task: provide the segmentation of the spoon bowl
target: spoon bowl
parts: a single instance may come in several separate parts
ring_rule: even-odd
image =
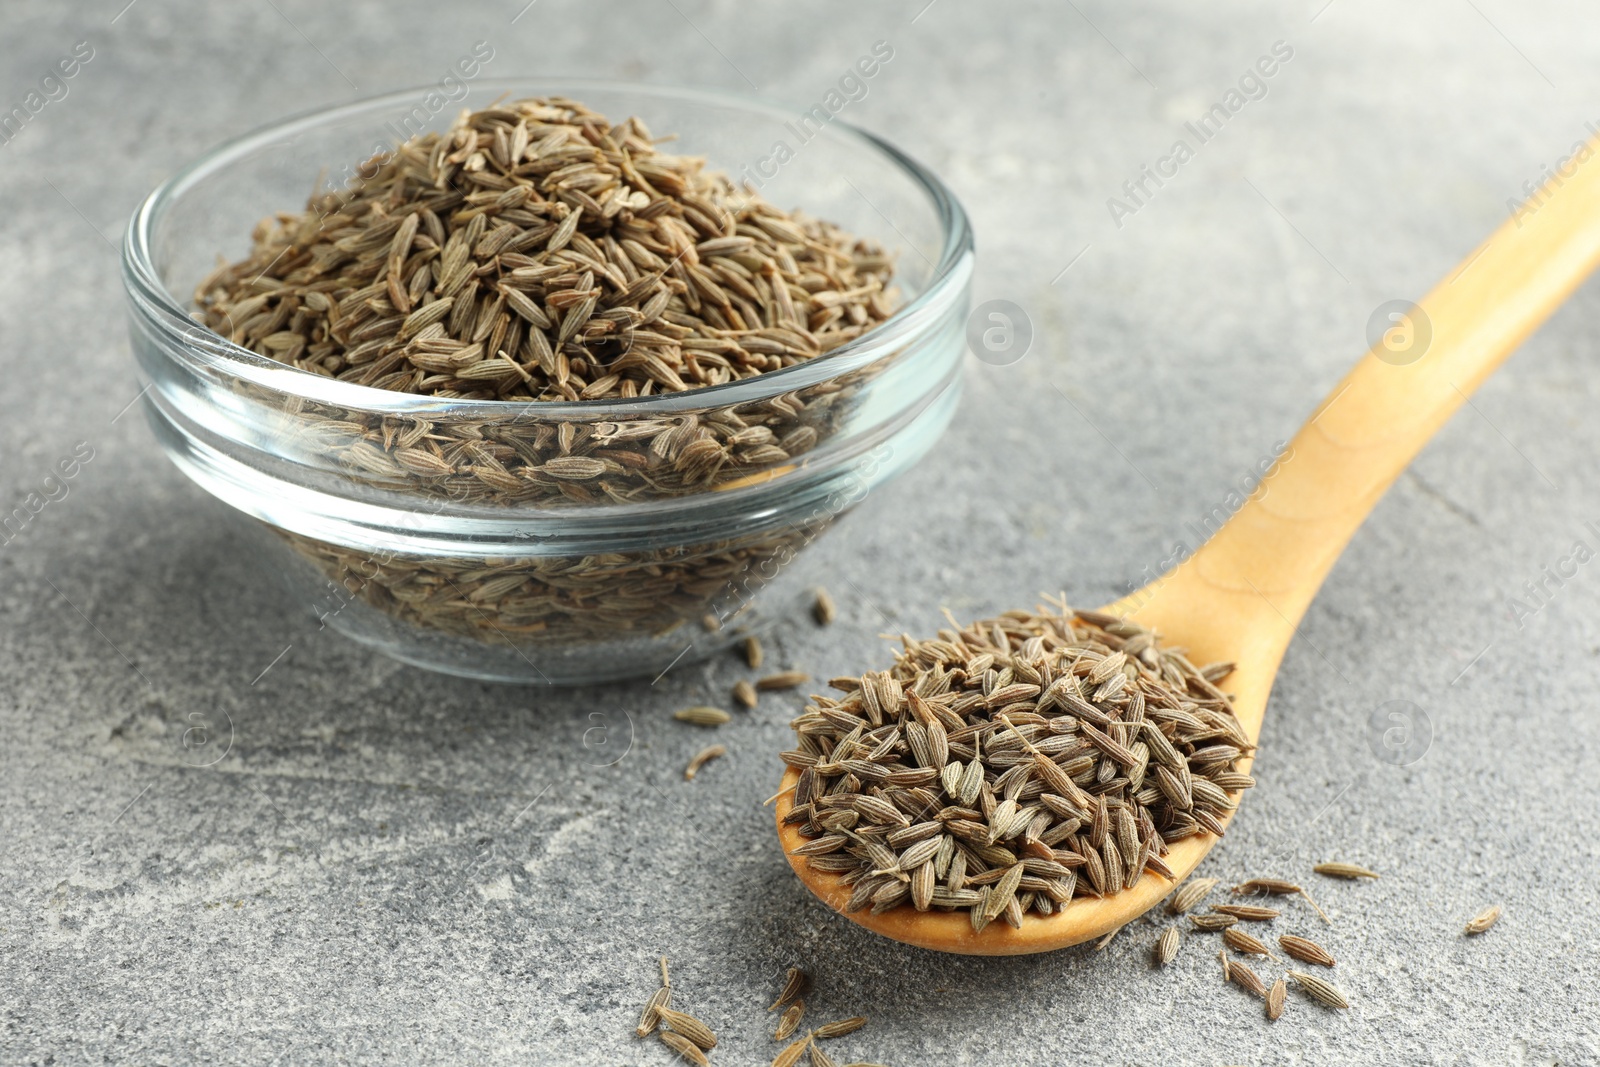
[[[1193,663],[1232,661],[1236,668],[1225,682],[1236,717],[1253,745],[1257,744],[1274,678],[1299,622],[1342,550],[1391,483],[1468,396],[1600,264],[1600,142],[1598,137],[1573,175],[1542,190],[1538,214],[1502,225],[1421,301],[1396,315],[1379,340],[1317,408],[1242,508],[1194,555],[1140,590],[1100,609],[1158,631],[1163,645],[1185,646]],[[1077,897],[1050,917],[1027,915],[1018,929],[996,921],[975,932],[965,911],[917,911],[905,905],[880,913],[843,911],[852,893],[837,874],[816,870],[794,851],[807,840],[787,821],[799,775],[789,768],[776,807],[778,837],[797,876],[821,901],[860,925],[901,942],[946,952],[988,955],[1027,954],[1065,947],[1108,935],[1155,906],[1200,863],[1217,838],[1205,833],[1179,839],[1163,857],[1173,879],[1147,872],[1134,886],[1098,899]],[[1249,753],[1236,766],[1248,773],[1255,753]]]

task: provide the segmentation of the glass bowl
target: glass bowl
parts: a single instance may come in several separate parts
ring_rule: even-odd
[[[123,248],[123,275],[145,412],[164,451],[190,479],[233,508],[252,531],[261,561],[328,627],[413,665],[486,680],[571,684],[659,674],[673,664],[709,656],[791,607],[808,583],[805,549],[877,486],[917,461],[947,425],[958,399],[973,250],[966,214],[939,179],[883,141],[834,120],[798,144],[790,114],[774,107],[707,92],[601,81],[474,81],[446,107],[434,108],[438,88],[399,93],[286,121],[217,147],[155,190],[132,218]],[[617,121],[633,114],[729,174],[760,183],[761,196],[879,241],[896,259],[899,310],[872,331],[807,362],[714,387],[631,399],[533,403],[446,399],[383,390],[312,374],[238,347],[191,319],[193,287],[223,258],[242,257],[255,222],[272,212],[301,209],[317,175],[336,188],[366,159],[422,129],[446,129],[459,108],[480,108],[503,95],[573,97]],[[796,146],[782,166],[771,162],[779,139]],[[705,446],[703,427],[716,427],[725,447]]]

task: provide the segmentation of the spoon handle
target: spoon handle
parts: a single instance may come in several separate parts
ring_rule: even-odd
[[[1497,367],[1600,264],[1600,141],[1599,137],[1581,152],[1569,175],[1559,175],[1440,282],[1408,315],[1403,315],[1319,406],[1249,500],[1185,566],[1209,587],[1260,596],[1293,631],[1337,557],[1389,485],[1452,414]]]

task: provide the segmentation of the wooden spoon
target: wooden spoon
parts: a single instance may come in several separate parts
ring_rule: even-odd
[[[1275,673],[1302,616],[1342,550],[1390,484],[1475,388],[1540,324],[1600,262],[1600,154],[1599,137],[1573,175],[1544,188],[1533,212],[1500,227],[1420,302],[1421,313],[1394,327],[1324,400],[1250,499],[1204,546],[1177,568],[1100,611],[1121,614],[1160,632],[1164,643],[1187,646],[1192,662],[1234,661],[1238,667],[1228,681],[1237,718],[1256,743]],[[997,921],[974,933],[966,910],[918,912],[905,905],[874,916],[867,908],[845,915],[862,926],[905,943],[948,952],[991,955],[1034,953],[1073,945],[1114,931],[1159,903],[1176,884],[1149,872],[1132,888],[1098,899],[1080,897],[1051,917],[1027,915],[1019,930]],[[788,770],[776,810],[779,838],[799,879],[829,906],[841,912],[851,893],[833,873],[817,871],[792,852],[806,840],[786,822],[798,773]],[[1179,882],[1197,866],[1216,839],[1201,833],[1173,843],[1164,859]]]

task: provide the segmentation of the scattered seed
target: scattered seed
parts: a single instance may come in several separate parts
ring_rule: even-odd
[[[702,616],[701,622],[702,628],[708,632],[718,632],[721,628],[721,621],[715,613],[707,613]],[[603,463],[598,473],[604,473]]]
[[[1219,950],[1219,960],[1221,964],[1223,982],[1226,983],[1231,980],[1231,970],[1232,966],[1228,957],[1226,949]]]
[[[810,988],[811,980],[807,972],[797,966],[791,966],[786,973],[784,983],[777,998],[768,1008],[769,1012],[784,1007],[803,996]]]
[[[820,1039],[830,1039],[846,1035],[862,1028],[869,1020],[865,1017],[857,1016],[836,1021],[817,1028],[812,1031],[812,1037]]]
[[[803,1000],[797,1000],[784,1011],[777,1028],[773,1035],[774,1040],[783,1041],[792,1036],[796,1031],[805,1011],[805,1005]]]
[[[1215,905],[1211,910],[1216,913],[1232,916],[1240,920],[1256,922],[1265,921],[1270,921],[1279,917],[1282,913],[1277,909],[1246,905]]]
[[[1120,926],[1115,928],[1106,934],[1096,943],[1094,951],[1098,952],[1103,951],[1122,930],[1124,926]]]
[[[728,751],[724,745],[716,744],[704,748],[693,757],[685,769],[684,774],[685,780],[693,780],[704,765],[710,761],[725,755]]]
[[[1259,955],[1277,959],[1263,942],[1242,930],[1235,928],[1229,928],[1222,931],[1222,938],[1225,945],[1236,952],[1252,955]]]
[[[670,1005],[671,992],[670,987],[662,986],[653,994],[646,1003],[635,1031],[638,1037],[647,1037],[656,1029],[660,1019],[659,1011],[661,1007]]]
[[[1195,930],[1205,932],[1214,932],[1228,929],[1238,923],[1238,917],[1226,914],[1203,914],[1188,916]]]
[[[1297,983],[1308,995],[1329,1007],[1341,1009],[1349,1008],[1349,1003],[1342,993],[1333,985],[1320,977],[1302,972],[1289,970],[1286,975],[1295,979]]]
[[[816,593],[813,609],[813,615],[817,623],[824,626],[831,624],[836,617],[836,606],[831,596],[826,589],[819,588]]]
[[[1501,915],[1501,906],[1495,905],[1487,908],[1472,918],[1465,926],[1465,934],[1470,935],[1477,935],[1485,932],[1497,923]]]
[[[1247,964],[1237,961],[1230,961],[1228,968],[1228,979],[1253,995],[1260,997],[1266,997],[1267,990],[1255,972]]]
[[[812,1067],[838,1067],[837,1062],[823,1050],[821,1046],[812,1041],[809,1048]]]
[[[1293,935],[1283,935],[1277,939],[1286,954],[1297,960],[1308,963],[1331,967],[1335,966],[1335,959],[1321,946],[1307,939]]]
[[[1266,1002],[1266,1013],[1269,1020],[1275,1021],[1281,1017],[1284,1007],[1286,995],[1286,982],[1280,977],[1275,981],[1267,995]]]
[[[742,644],[742,651],[747,664],[751,670],[759,669],[764,659],[763,649],[759,638],[754,635],[750,635],[745,638]]]
[[[1339,862],[1326,862],[1313,867],[1314,872],[1322,875],[1346,879],[1376,879],[1380,877],[1377,873],[1356,865]]]
[[[1306,891],[1305,889],[1291,882],[1275,879],[1252,879],[1233,887],[1231,891],[1235,894],[1262,893],[1276,895],[1300,895],[1327,924],[1332,922]]]
[[[811,1038],[809,1034],[794,1042],[779,1053],[772,1062],[771,1067],[794,1067],[812,1044]]]
[[[680,1056],[697,1067],[708,1067],[709,1061],[703,1050],[692,1041],[678,1033],[668,1030],[658,1031],[658,1038]]]
[[[708,706],[693,706],[674,713],[674,718],[680,721],[701,726],[717,726],[725,724],[731,720],[731,716],[727,712],[717,708]]]
[[[1214,878],[1190,878],[1172,897],[1166,909],[1173,914],[1183,914],[1200,902],[1219,884],[1219,880]]]
[[[1180,935],[1177,926],[1169,926],[1158,939],[1156,950],[1156,958],[1159,965],[1164,966],[1170,964],[1177,954],[1180,943]]]
[[[658,1009],[661,1020],[674,1031],[691,1041],[701,1049],[710,1050],[717,1044],[717,1039],[713,1032],[700,1020],[686,1013],[680,1012],[665,1006]]]
[[[756,687],[761,690],[778,690],[794,688],[799,686],[809,680],[809,675],[803,672],[795,671],[785,671],[761,678],[756,683]]]
[[[1259,893],[1278,895],[1291,895],[1303,893],[1303,889],[1298,885],[1287,881],[1275,879],[1252,879],[1232,887],[1231,892],[1236,895]]]
[[[740,679],[733,687],[732,696],[735,702],[747,709],[754,709],[758,702],[758,695],[756,689],[749,681]]]

